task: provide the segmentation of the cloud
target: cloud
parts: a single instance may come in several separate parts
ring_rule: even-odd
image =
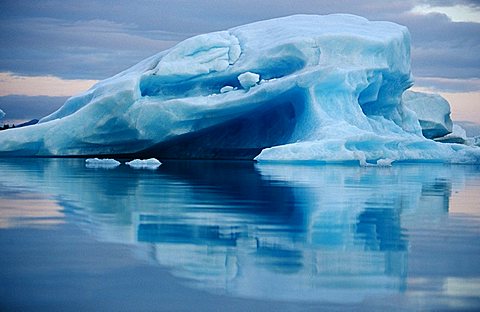
[[[449,19],[455,22],[473,22],[480,23],[480,8],[476,6],[476,4],[470,2],[461,4],[459,3],[445,3],[441,5],[435,5],[434,3],[422,4],[415,6],[412,10],[413,13],[427,14],[430,13],[439,13],[447,15]]]
[[[387,1],[382,0],[360,1],[353,0],[339,1],[306,0],[293,3],[288,0],[242,0],[220,1],[177,0],[139,1],[116,0],[115,5],[103,1],[85,0],[80,2],[71,0],[53,0],[41,2],[31,0],[17,1],[3,0],[0,4],[0,71],[39,76],[49,75],[72,79],[101,79],[111,76],[153,54],[170,47],[179,41],[196,34],[225,29],[254,21],[299,13],[313,14],[350,13],[364,16],[371,20],[389,20],[409,27],[412,37],[412,66],[414,75],[418,77],[435,77],[463,79],[480,78],[480,23],[453,22],[446,14],[422,12],[412,13],[412,9],[420,5],[432,7],[450,7],[461,5],[474,11],[480,7],[479,1],[454,0],[423,0]]]
[[[35,96],[70,96],[85,91],[98,81],[95,80],[68,80],[50,76],[34,76],[34,77],[14,75],[10,73],[0,73],[0,96],[14,95]]]
[[[11,96],[0,96],[0,109],[4,111],[6,115],[2,122],[7,123],[16,123],[30,120],[36,118],[38,119],[51,113],[58,109],[64,103],[68,97],[29,96],[9,95]]]
[[[416,77],[415,80],[415,86],[422,88],[427,89],[431,92],[437,92],[441,91],[453,93],[458,92],[470,92],[480,90],[480,78],[468,79],[456,79],[433,77]]]
[[[480,102],[480,92],[475,92],[456,93],[446,92],[440,92],[439,94],[445,98],[450,103],[452,114],[451,113],[452,120],[456,121],[457,120],[474,122],[480,124],[480,116],[479,112]]]
[[[21,18],[21,19],[2,21],[2,30],[0,34],[0,70],[13,72],[25,75],[43,75],[47,74],[67,78],[82,78],[97,79],[106,78],[119,72],[145,58],[159,51],[170,47],[184,37],[164,31],[150,31],[140,32],[132,25],[100,20],[78,21],[68,21],[50,18]],[[166,39],[155,39],[156,35]]]

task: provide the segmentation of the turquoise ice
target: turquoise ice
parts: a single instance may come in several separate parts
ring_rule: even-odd
[[[419,116],[402,101],[402,93],[413,85],[410,63],[410,37],[407,28],[390,22],[371,22],[359,16],[337,14],[325,16],[297,15],[254,23],[190,38],[145,60],[117,75],[98,83],[89,90],[71,98],[57,111],[41,120],[38,125],[0,132],[0,156],[18,155],[29,156],[69,156],[134,155],[140,158],[217,158],[254,159],[261,161],[295,161],[350,162],[389,164],[393,161],[432,161],[462,163],[479,163],[480,149],[458,144],[440,144],[424,137]],[[425,110],[444,114],[445,108],[433,101],[432,107]]]

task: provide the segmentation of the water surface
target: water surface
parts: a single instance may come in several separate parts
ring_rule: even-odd
[[[0,159],[0,248],[5,251],[0,270],[0,298],[6,308],[62,307],[75,310],[72,302],[86,300],[86,310],[101,302],[103,309],[126,310],[134,303],[136,310],[186,310],[217,307],[222,303],[233,309],[274,310],[280,307],[296,310],[326,308],[368,310],[412,310],[476,310],[480,305],[480,168],[475,166],[451,166],[434,164],[396,165],[390,168],[366,168],[351,166],[272,165],[249,162],[231,162],[173,161],[164,163],[158,170],[136,170],[123,165],[113,169],[86,168],[82,159]],[[67,287],[85,290],[103,285],[96,295],[86,296]],[[196,298],[195,304],[183,298]],[[37,283],[40,272],[44,283]],[[162,297],[168,287],[170,296]],[[72,274],[77,278],[67,283]],[[152,297],[163,301],[158,305]],[[151,280],[158,273],[160,280]],[[130,285],[123,278],[136,282]],[[41,254],[41,262],[34,256]]]

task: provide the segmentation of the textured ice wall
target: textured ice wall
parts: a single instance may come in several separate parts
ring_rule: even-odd
[[[352,161],[373,162],[387,158],[395,160],[432,160],[462,162],[474,162],[479,159],[477,150],[455,145],[443,145],[424,139],[417,115],[402,104],[402,93],[413,84],[410,69],[410,38],[407,28],[388,22],[371,22],[359,16],[338,14],[325,16],[298,15],[254,23],[218,32],[192,37],[167,50],[160,53],[70,99],[56,112],[42,119],[38,125],[0,132],[0,155],[113,155],[124,154],[165,158],[241,158],[263,160]]]
[[[452,132],[453,123],[450,117],[450,105],[444,98],[436,94],[429,94],[411,91],[407,91],[403,94],[402,99],[405,105],[416,113],[419,120],[423,135],[427,138],[432,139],[444,136]]]

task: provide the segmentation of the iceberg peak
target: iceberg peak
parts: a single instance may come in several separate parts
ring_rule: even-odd
[[[246,90],[247,90],[256,85],[260,80],[260,75],[250,72],[246,72],[244,73],[243,73],[238,76],[238,80],[241,86]]]

